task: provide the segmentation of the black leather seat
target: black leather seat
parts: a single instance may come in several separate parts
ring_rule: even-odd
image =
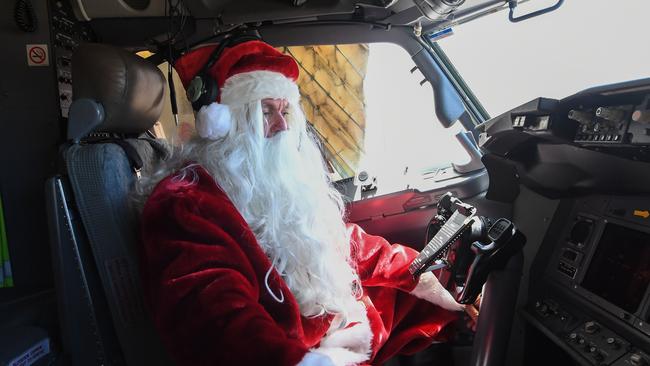
[[[74,101],[71,107],[67,135],[69,142],[63,148],[63,166],[59,174],[46,182],[53,263],[58,300],[63,353],[72,365],[171,365],[145,309],[138,272],[137,248],[137,215],[131,203],[129,193],[142,168],[164,157],[165,151],[157,141],[138,137],[154,125],[162,112],[165,79],[156,66],[137,56],[121,49],[97,44],[88,44],[80,47],[73,56],[73,89]]]

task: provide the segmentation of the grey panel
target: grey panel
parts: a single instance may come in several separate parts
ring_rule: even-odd
[[[524,259],[523,276],[520,285],[516,309],[522,309],[526,302],[528,297],[528,287],[530,280],[530,268],[541,246],[543,238],[546,234],[559,203],[559,200],[550,200],[522,186],[519,197],[514,203],[513,220],[521,231],[527,236],[527,242],[523,249],[524,255]],[[524,337],[524,323],[520,317],[515,316],[509,346],[509,351],[506,361],[506,365],[521,365],[523,361]]]

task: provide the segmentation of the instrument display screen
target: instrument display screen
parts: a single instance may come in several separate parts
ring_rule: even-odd
[[[636,312],[643,298],[650,281],[650,234],[614,224],[608,222],[601,237],[586,274],[581,284],[582,287],[624,310],[631,313]]]

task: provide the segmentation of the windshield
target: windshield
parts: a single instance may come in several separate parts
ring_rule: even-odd
[[[483,17],[453,29],[454,35],[437,42],[492,117],[538,97],[562,98],[592,86],[650,77],[650,45],[648,38],[650,27],[646,17],[650,12],[650,0],[611,1],[607,0],[569,0],[556,11],[518,23],[509,22],[505,11]],[[516,15],[553,4],[558,0],[538,0],[521,4],[516,10]]]
[[[461,125],[457,124],[450,128],[443,128],[435,113],[432,87],[414,66],[414,62],[406,51],[398,45],[386,43],[357,44],[283,47],[279,49],[295,58],[300,68],[298,83],[302,96],[301,105],[308,122],[319,139],[331,169],[333,179],[349,178],[362,171],[376,179],[379,195],[416,187],[423,180],[422,176],[442,166],[446,167],[453,163],[463,163],[470,159],[454,136],[463,130]]]
[[[393,44],[379,43],[370,45],[370,55],[366,81],[364,88],[366,99],[366,112],[369,122],[366,129],[365,154],[362,158],[360,167],[367,170],[378,178],[381,191],[385,193],[397,191],[412,187],[418,187],[418,182],[423,173],[436,167],[447,166],[451,163],[466,163],[470,158],[454,136],[464,130],[459,122],[446,130],[437,119],[434,107],[433,89],[429,83],[419,83],[425,78],[419,71],[411,72],[415,64],[404,50]]]

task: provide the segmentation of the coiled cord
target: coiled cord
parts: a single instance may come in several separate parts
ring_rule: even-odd
[[[17,0],[15,4],[14,11],[14,19],[17,25],[22,31],[27,32],[32,32],[36,31],[38,24],[37,18],[32,3],[28,0]]]

